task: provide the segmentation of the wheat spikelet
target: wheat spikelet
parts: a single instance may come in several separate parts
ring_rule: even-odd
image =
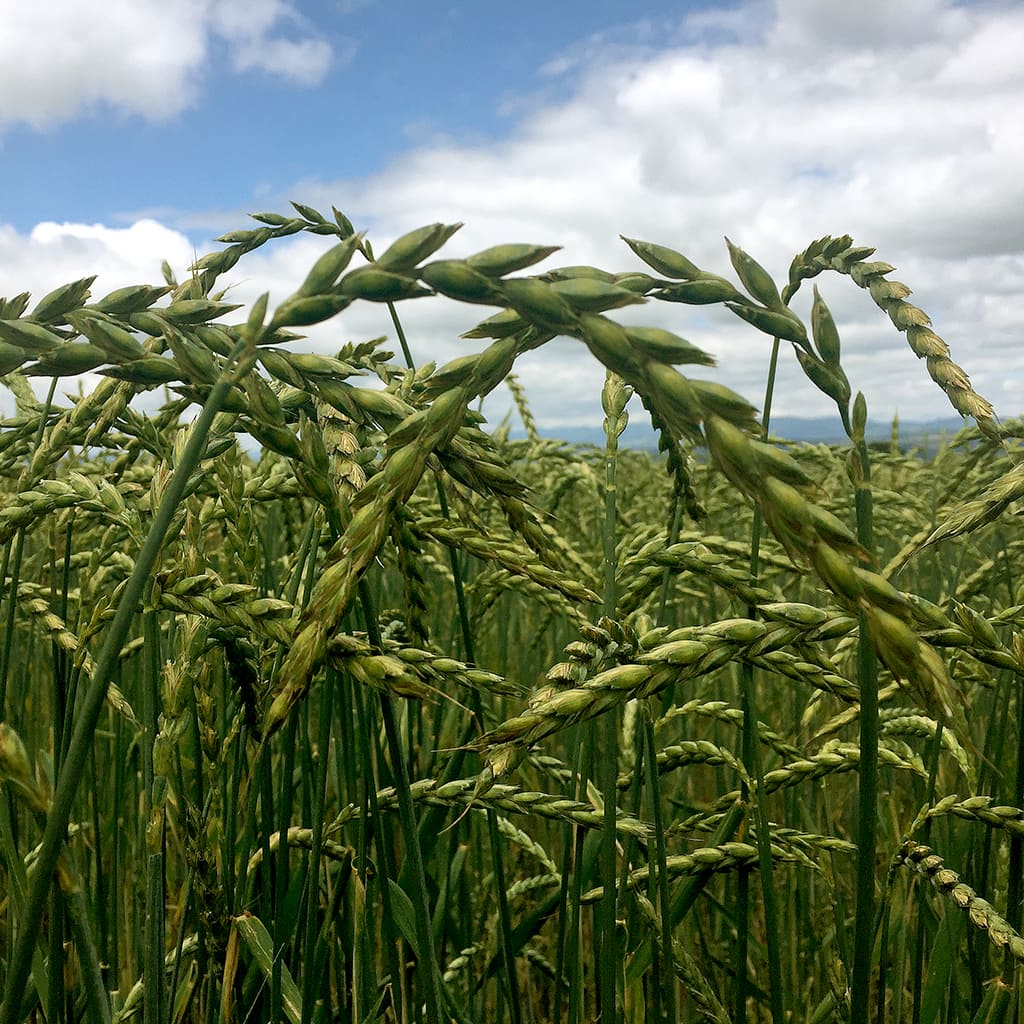
[[[764,773],[764,794],[770,794],[780,789],[792,787],[806,781],[857,770],[860,762],[860,750],[856,745],[831,741],[817,753]],[[921,764],[915,764],[884,747],[879,749],[879,765],[911,771],[921,777],[928,777]],[[740,790],[722,794],[713,804],[713,809],[719,811],[727,808],[740,798]]]
[[[974,390],[966,373],[950,359],[948,345],[930,329],[931,321],[923,310],[905,301],[911,291],[904,283],[888,280],[887,275],[896,268],[885,262],[865,262],[874,249],[853,246],[848,235],[835,240],[827,236],[814,242],[792,261],[789,281],[782,298],[788,303],[802,281],[829,269],[848,275],[860,287],[868,290],[873,300],[889,317],[896,328],[907,335],[908,342],[915,355],[926,360],[929,376],[944,391],[957,413],[975,418],[979,428],[988,438],[999,440],[999,431],[991,404]]]
[[[728,1024],[730,1018],[705,976],[683,943],[674,938],[671,941],[671,967],[704,1019],[709,1024]],[[650,932],[658,943],[662,956],[668,959],[667,952],[660,949],[661,937],[664,933],[661,918],[653,904],[638,888],[632,895],[650,927]]]
[[[757,865],[758,854],[755,846],[745,842],[730,842],[717,846],[697,849],[688,854],[669,856],[666,860],[666,870],[670,878],[703,874],[707,872],[730,872],[742,867],[751,868]],[[772,862],[798,864],[805,867],[814,868],[816,864],[799,850],[787,850],[772,843]],[[629,873],[626,878],[626,889],[633,890],[646,886],[650,873],[649,867],[641,867]],[[595,887],[581,894],[582,903],[591,903],[599,901],[605,893],[603,887]]]
[[[972,925],[986,933],[990,941],[997,949],[1006,951],[1019,963],[1024,962],[1024,940],[988,902],[978,896],[972,888],[962,881],[958,873],[944,866],[943,859],[927,846],[908,841],[901,846],[897,860],[925,878],[958,909],[963,911]]]

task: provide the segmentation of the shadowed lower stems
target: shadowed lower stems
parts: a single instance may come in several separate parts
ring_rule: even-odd
[[[80,706],[63,768],[47,818],[46,827],[33,872],[21,928],[10,960],[0,1024],[16,1024],[52,878],[67,831],[73,801],[82,778],[109,683],[134,616],[172,520],[183,497],[187,483],[202,457],[210,430],[231,386],[231,381],[225,374],[217,381],[192,429],[188,443],[170,480],[110,625],[89,686]],[[232,354],[232,365],[242,357],[246,345],[240,343]]]
[[[870,1010],[871,966],[875,924],[875,858],[877,841],[878,785],[878,742],[879,734],[877,658],[866,614],[860,612],[857,669],[860,694],[860,759],[858,803],[856,900],[851,1013],[851,1024],[867,1024]],[[868,552],[873,548],[872,502],[870,489],[869,462],[866,445],[860,440],[857,453],[861,466],[861,482],[856,493],[858,539]]]

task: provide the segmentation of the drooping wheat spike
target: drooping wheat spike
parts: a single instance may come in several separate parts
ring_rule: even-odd
[[[1017,463],[1009,468],[1003,475],[978,496],[962,504],[930,533],[919,547],[935,544],[947,539],[971,533],[997,520],[1012,503],[1024,497],[1024,465]]]
[[[525,831],[503,816],[497,816],[497,825],[500,833],[539,861],[546,870],[549,876],[558,876],[558,869],[545,848]]]
[[[102,420],[109,425],[120,415],[128,400],[135,392],[134,388],[113,380],[102,380],[90,394],[78,400],[72,409],[62,414],[47,434],[42,445],[37,449],[27,470],[27,480],[34,481],[42,479],[53,465],[65,456],[74,445],[84,444],[94,424]]]
[[[32,388],[24,374],[17,369],[12,369],[1,375],[4,386],[8,388],[15,397],[16,409],[16,417],[20,419],[29,419],[40,415],[43,407],[36,397]],[[9,314],[3,313],[0,318],[7,319]],[[7,427],[2,431],[6,440]]]
[[[751,645],[744,653],[744,658],[753,664],[810,685],[823,692],[829,692],[848,703],[855,703],[858,698],[857,688],[841,674],[820,645],[820,641],[850,635],[856,624],[846,616],[829,617],[823,613],[821,619],[801,621],[797,614],[790,622],[771,622],[771,615],[766,616],[770,623],[758,642]],[[645,643],[652,646],[678,640],[699,639],[702,634],[699,627],[685,627],[674,631],[662,627],[645,634]],[[793,653],[784,649],[788,642],[794,646]],[[713,624],[709,629],[724,628],[724,624]],[[744,620],[725,620],[737,623]],[[769,607],[780,608],[777,604]]]
[[[652,425],[658,434],[658,450],[666,456],[667,467],[673,482],[674,492],[687,515],[695,522],[701,522],[706,518],[707,512],[698,499],[693,483],[692,460],[686,447],[679,437],[661,420],[657,412],[642,395],[643,406],[650,412]]]
[[[707,740],[687,740],[672,744],[658,751],[656,755],[657,769],[660,776],[686,766],[698,764],[713,766],[726,766],[737,774],[745,783],[749,784],[749,778],[745,768],[732,752]],[[632,783],[632,773],[620,774],[617,781],[618,789],[627,790]]]
[[[322,839],[321,853],[325,857],[332,860],[343,862],[351,861],[354,851],[352,847],[344,845],[325,835]],[[313,845],[313,828],[299,826],[290,826],[287,831],[286,842],[289,848],[311,849]],[[248,867],[251,871],[263,862],[264,848],[258,848],[251,855],[248,862]],[[280,849],[280,833],[275,830],[268,838],[268,847],[272,855]]]
[[[731,311],[764,332],[792,342],[801,365],[818,387],[836,400],[845,422],[851,389],[838,360],[838,340],[833,329],[824,331],[826,338],[835,336],[836,345],[826,344],[827,351],[813,351],[804,326],[788,305],[803,281],[830,269],[848,275],[861,287],[866,289],[899,331],[906,333],[912,352],[927,360],[929,374],[961,415],[974,417],[982,434],[1001,444],[1001,435],[991,404],[974,390],[965,371],[950,359],[948,345],[930,329],[931,321],[923,310],[905,301],[911,290],[902,283],[885,278],[894,268],[888,263],[866,261],[874,249],[854,246],[849,236],[827,237],[815,241],[792,261],[787,285],[780,294],[768,273],[747,254],[727,240],[733,266],[755,304],[724,279],[702,270],[676,251],[650,243],[624,238],[636,254],[656,270],[681,284],[670,284],[652,292],[657,299],[694,304],[723,302]],[[816,293],[815,317],[831,322],[827,309]],[[822,349],[822,332],[816,331],[816,340]]]
[[[437,451],[435,457],[442,468],[473,497],[490,497],[496,501],[512,532],[519,535],[545,565],[585,582],[592,574],[592,569],[551,523],[530,504],[528,490],[490,436],[473,427],[463,426],[445,447]]]
[[[21,469],[32,448],[33,442],[39,426],[40,413],[26,415],[0,421],[0,477],[5,479],[11,477]],[[10,380],[14,375],[10,375],[2,380]]]
[[[472,964],[473,959],[485,951],[485,946],[480,943],[475,943],[462,949],[454,956],[449,959],[443,975],[443,980],[447,986],[458,980],[460,974]]]
[[[767,523],[795,562],[809,560],[820,578],[847,608],[864,612],[878,656],[897,679],[904,681],[923,704],[964,736],[968,734],[962,703],[938,653],[917,633],[909,601],[882,576],[859,565],[870,560],[848,527],[801,492],[798,477],[787,468],[789,459],[780,453],[770,463],[746,434],[714,415],[704,423],[713,455],[727,477],[760,506]]]
[[[999,553],[999,558],[984,558],[978,562],[974,570],[963,575],[957,583],[953,596],[958,601],[976,605],[980,602],[987,604],[991,602],[989,591],[993,573],[998,573],[1001,566],[1016,564],[1024,554],[1024,540],[1010,540]]]
[[[674,878],[702,874],[709,871],[718,872],[729,872],[744,867],[756,867],[758,854],[755,846],[745,842],[730,842],[720,846],[700,848],[686,854],[674,855],[667,858],[666,867],[670,876]],[[815,863],[803,853],[794,849],[785,849],[772,843],[772,854],[773,862],[798,864],[804,867],[816,867]],[[634,890],[646,885],[651,870],[645,866],[630,872],[627,878],[627,889]],[[592,903],[602,899],[604,887],[596,887],[585,892],[580,899],[585,903]]]
[[[260,213],[250,215],[262,225],[258,228],[233,231],[219,237],[216,241],[228,244],[226,248],[199,258],[190,269],[201,278],[201,288],[208,293],[217,277],[234,267],[242,256],[253,251],[272,239],[283,237],[314,228],[314,222],[302,217],[291,217],[270,213]]]
[[[706,700],[698,698],[673,706],[655,723],[658,730],[672,723],[676,718],[691,714],[722,722],[734,727],[742,726],[743,716],[742,710],[722,700]],[[803,756],[803,752],[763,722],[757,722],[757,741],[786,760],[796,760]]]
[[[507,898],[510,902],[525,896],[532,896],[539,891],[552,889],[560,886],[562,879],[561,875],[557,873],[546,873],[546,874],[530,876],[518,880],[510,885],[506,891]]]
[[[629,663],[637,651],[638,638],[634,629],[628,624],[603,616],[596,624],[587,622],[579,626],[581,639],[570,642],[564,649],[567,659],[553,666],[547,673],[547,679],[556,685],[571,683],[579,685],[606,665]],[[531,697],[531,707],[541,702],[549,691],[545,689]]]
[[[133,504],[126,502],[118,489],[106,481],[96,482],[80,473],[72,471],[65,480],[49,479],[38,481],[34,487],[11,495],[9,501],[0,510],[0,543],[6,543],[19,530],[29,531],[35,526],[46,521],[58,510],[76,508],[128,529],[137,536],[141,527],[138,511]]]
[[[772,840],[782,848],[793,847],[808,856],[821,853],[849,856],[856,854],[857,848],[856,843],[830,835],[809,833],[786,827],[772,827],[771,832]],[[756,837],[756,828],[751,832]],[[815,864],[816,869],[821,866]]]
[[[418,533],[411,528],[412,518],[408,513],[407,507],[400,506],[395,509],[391,537],[397,560],[401,580],[410,637],[415,646],[424,647],[428,646],[429,626],[430,589],[423,573],[423,552]]]
[[[997,949],[1008,952],[1019,963],[1024,963],[1024,938],[985,900],[977,896],[976,892],[962,880],[957,872],[944,866],[943,858],[934,852],[930,847],[908,840],[900,848],[896,859],[927,880],[958,909],[964,912],[972,925],[987,934],[989,940]]]
[[[466,587],[466,595],[472,599],[475,610],[475,617],[478,621],[491,612],[501,596],[506,593],[515,594],[536,605],[540,614],[559,619],[564,617],[577,624],[587,622],[586,609],[556,590],[547,588],[526,576],[517,574],[496,566],[482,569]],[[532,642],[540,644],[544,631],[544,620],[537,623],[537,632]]]
[[[600,599],[591,588],[580,583],[578,579],[539,561],[532,550],[503,539],[490,530],[485,534],[475,528],[462,527],[442,517],[432,517],[409,523],[413,532],[431,537],[443,545],[466,551],[482,561],[493,561],[512,574],[524,576],[545,588],[554,590],[562,594],[571,602],[579,604],[598,604]]]
[[[895,736],[914,736],[933,740],[940,724],[925,716],[909,712],[904,708],[882,708],[879,712],[881,737],[883,740]],[[941,736],[942,747],[954,760],[967,780],[975,783],[976,771],[966,751],[957,738],[947,729],[943,729]]]
[[[44,819],[50,807],[50,796],[36,778],[24,744],[19,734],[7,722],[0,721],[0,782],[10,787],[13,794],[18,796],[37,817]]]
[[[479,688],[497,694],[516,695],[520,690],[496,674],[468,666],[444,655],[393,642],[385,642],[383,652],[375,652],[365,637],[336,633],[328,638],[324,656],[326,662],[351,673],[353,678],[365,685],[406,698],[428,698],[455,685]],[[173,570],[163,570],[157,577],[159,606],[203,617],[231,633],[238,633],[242,637],[260,637],[286,647],[293,643],[300,621],[295,607],[283,599],[259,597],[257,587],[247,584],[223,584],[211,570],[188,578]]]
[[[119,1009],[112,1019],[117,1024],[121,1024],[141,1012],[144,1002],[145,987],[144,982],[141,978],[132,986]],[[196,956],[199,951],[201,942],[200,937],[196,932],[184,937],[180,944],[180,956],[178,946],[165,955],[164,964],[168,971],[172,971],[182,961]]]
[[[894,326],[905,335],[914,354],[926,360],[929,375],[944,392],[957,413],[974,418],[983,434],[997,442],[1001,438],[992,405],[974,390],[965,371],[949,358],[949,348],[945,341],[931,330],[931,320],[924,311],[905,300],[912,292],[905,284],[886,278],[896,268],[885,262],[866,262],[874,249],[853,246],[849,235],[835,239],[827,236],[814,242],[802,253],[795,257],[790,269],[789,282],[782,294],[783,300],[788,303],[803,281],[830,269],[848,275],[857,285],[869,291],[873,300],[890,318]]]
[[[333,548],[303,616],[300,632],[282,667],[277,695],[267,713],[266,733],[274,731],[308,689],[310,677],[323,656],[328,636],[336,629],[351,602],[363,573],[376,556],[386,535],[391,512],[399,503],[407,501],[417,486],[433,453],[449,444],[465,420],[468,404],[475,398],[489,393],[508,373],[515,359],[530,342],[519,335],[493,342],[483,353],[460,361],[458,372],[450,372],[446,388],[430,405],[407,416],[388,437],[389,458],[353,502],[353,514],[344,534]]]
[[[506,378],[505,382],[511,394],[529,441],[533,444],[537,443],[541,440],[537,425],[528,401],[525,390],[515,374],[509,374]]]
[[[412,783],[410,788],[412,799],[444,806],[468,805],[481,812],[488,807],[519,815],[535,815],[553,820],[568,821],[589,829],[600,829],[603,825],[603,812],[591,804],[562,796],[527,790],[509,784],[495,784],[485,791],[480,790],[479,779],[458,779],[447,782],[422,778]],[[617,833],[646,841],[652,837],[653,828],[649,823],[618,811],[616,825]],[[342,809],[329,826],[330,833],[359,818],[363,810],[352,805]],[[378,797],[381,807],[392,809],[398,804],[394,788],[380,790]]]
[[[857,770],[860,762],[860,753],[858,745],[830,741],[818,753],[764,773],[764,794],[800,784],[804,781]],[[879,751],[879,761],[881,765],[912,772],[920,777],[928,776],[922,767],[882,747]],[[736,790],[718,797],[713,806],[715,810],[726,810],[740,795],[740,791]]]
[[[663,631],[654,630],[654,642],[651,646],[641,637],[641,652],[633,663],[617,664],[565,690],[539,692],[524,711],[487,733],[480,742],[494,778],[499,778],[518,763],[524,750],[547,736],[571,725],[596,716],[630,699],[647,697],[658,692],[670,683],[691,680],[713,671],[734,660],[765,656],[769,651],[787,647],[801,635],[796,626],[776,631],[760,620],[730,619],[704,627],[689,627],[664,635]],[[552,670],[556,678],[573,678],[573,671]],[[848,685],[847,681],[837,677],[838,682]]]
[[[94,674],[94,662],[81,638],[69,629],[64,619],[55,613],[50,605],[48,589],[22,580],[18,586],[19,608],[30,615],[45,632],[57,648],[71,656],[73,665],[81,669],[87,679]],[[110,683],[108,687],[107,696],[108,703],[136,729],[142,728],[129,700],[116,684]]]
[[[714,537],[681,538],[677,544],[666,545],[663,537],[646,544],[622,563],[622,576],[627,581],[620,596],[620,613],[626,614],[642,606],[643,600],[660,586],[665,568],[680,574],[684,573],[705,579],[733,594],[746,605],[772,601],[773,596],[770,591],[751,582],[748,568],[743,568],[741,562],[744,557],[749,561],[749,549],[744,555],[738,549],[743,546]]]
[[[950,815],[966,820],[978,822],[1017,835],[1024,835],[1024,812],[1021,808],[1005,805],[994,805],[992,797],[979,795],[962,799],[954,794],[940,799],[929,807],[925,807],[914,823],[919,827],[927,819]]]
[[[853,706],[836,713],[814,731],[810,738],[811,742],[821,742],[837,735],[857,721],[860,713],[859,706]],[[899,694],[906,692],[899,682],[893,682],[879,689],[878,702],[880,707],[886,704]],[[820,709],[816,700],[818,693],[814,693],[801,717],[801,725],[806,729],[812,726]]]
[[[675,938],[671,939],[671,958],[666,950],[661,949],[661,938],[664,934],[662,920],[654,905],[643,892],[638,889],[633,892],[633,898],[650,927],[650,932],[659,946],[659,951],[666,962],[670,962],[674,972],[703,1018],[706,1024],[728,1024],[730,1018],[719,1000],[707,978],[684,944]]]

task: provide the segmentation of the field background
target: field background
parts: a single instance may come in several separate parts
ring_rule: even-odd
[[[673,250],[629,241],[645,268],[616,275],[578,266],[518,277],[551,250],[505,245],[462,261],[430,260],[455,228],[430,224],[377,256],[346,220],[297,205],[296,215],[269,215],[196,264],[193,278],[92,297],[86,280],[35,301],[12,295],[0,308],[0,358],[19,410],[0,430],[4,604],[0,702],[0,957],[6,982],[3,1020],[308,1021],[1014,1020],[1019,995],[1024,765],[1017,509],[1018,424],[999,421],[890,270],[847,238],[819,240],[798,256],[782,292],[748,254],[730,245],[735,282],[705,273]],[[922,358],[921,383],[974,421],[928,452],[899,434],[867,444],[867,405],[843,373],[838,329],[819,295],[808,330],[787,304],[802,282],[827,271],[851,278]],[[715,383],[711,356],[666,331],[618,326],[613,311],[646,297],[681,305],[724,302],[835,401],[843,445],[787,443],[767,426],[772,395],[740,397]],[[604,442],[587,446],[540,438],[514,374],[515,359],[560,334],[577,338],[606,366]],[[252,249],[301,230],[338,237],[289,301],[237,311],[217,281]],[[400,302],[434,292],[502,310],[469,334],[488,345],[445,367],[413,366],[401,327]],[[306,353],[297,333],[361,300],[388,304],[396,342],[347,343],[331,357]],[[482,429],[479,400],[504,380],[512,384],[520,421]],[[660,453],[619,446],[629,420],[656,424]],[[95,389],[63,405],[57,382],[85,370],[105,375]],[[46,401],[37,400],[21,371],[54,381]]]

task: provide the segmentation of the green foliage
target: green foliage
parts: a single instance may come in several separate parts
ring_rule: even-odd
[[[462,261],[433,258],[459,225],[432,224],[403,236],[379,257],[345,217],[295,205],[298,216],[259,213],[260,228],[229,233],[183,284],[123,288],[88,306],[91,277],[55,290],[30,310],[28,295],[0,301],[0,356],[19,414],[0,424],[0,541],[4,542],[0,707],[0,937],[5,1024],[23,1020],[461,1020],[868,1020],[883,1001],[891,1019],[994,1020],[1019,994],[1024,748],[1021,546],[1009,518],[1023,494],[1014,429],[1001,426],[890,270],[846,238],[818,240],[796,258],[781,292],[763,266],[729,242],[736,284],[704,271],[667,246],[627,240],[655,274],[573,267],[509,278],[553,254],[553,246],[499,245]],[[866,404],[840,366],[840,330],[816,288],[809,330],[788,304],[804,280],[829,270],[852,278],[889,316],[957,408],[978,422],[931,454],[866,448]],[[788,444],[766,437],[750,403],[716,382],[678,372],[714,365],[710,355],[665,329],[619,325],[613,310],[647,300],[724,305],[756,328],[791,344],[808,377],[836,402],[851,448]],[[608,368],[603,451],[542,438],[513,370],[518,357],[559,335],[575,338]],[[303,230],[337,239],[277,310],[228,305],[217,281],[255,248]],[[414,367],[395,303],[436,293],[500,309],[466,334],[486,346],[443,367]],[[291,329],[331,319],[357,300],[387,303],[407,359],[401,366],[377,339],[326,356],[298,351]],[[91,367],[104,379],[66,408],[31,396],[24,374],[59,378]],[[484,432],[476,403],[508,380],[528,438]],[[649,414],[661,437],[659,455],[618,447],[628,417]],[[142,413],[138,396],[159,386],[163,405]]]

